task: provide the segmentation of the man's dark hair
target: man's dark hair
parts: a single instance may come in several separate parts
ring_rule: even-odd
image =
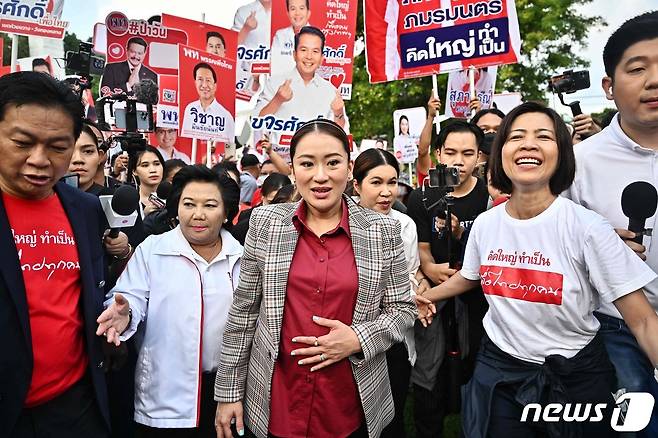
[[[216,74],[214,70],[208,63],[202,62],[196,65],[193,70],[193,79],[196,80],[196,75],[198,70],[204,68],[210,70],[211,73],[213,78],[214,82],[217,83],[217,79]]]
[[[319,37],[321,40],[321,49],[324,50],[325,42],[325,36],[323,32],[319,28],[312,26],[303,26],[300,30],[295,36],[294,41],[294,50],[296,51],[298,47],[301,36],[305,34],[313,35]]]
[[[283,186],[291,184],[291,182],[288,176],[278,173],[272,173],[265,178],[261,187],[261,192],[264,197],[269,195],[274,192],[278,191]]]
[[[137,44],[143,46],[145,49],[146,50],[148,46],[147,42],[142,38],[140,37],[131,37],[128,41],[126,45],[127,49],[132,43]]]
[[[34,70],[35,67],[42,66],[46,66],[50,72],[50,65],[45,59],[41,58],[34,58],[32,61],[32,69]]]
[[[239,182],[240,176],[240,172],[235,161],[223,160],[223,161],[213,166],[211,170],[218,174],[224,174],[230,177],[230,173],[234,175]]]
[[[503,169],[502,150],[510,133],[513,122],[521,115],[529,113],[539,113],[544,114],[552,120],[555,132],[558,154],[557,167],[549,182],[551,194],[558,195],[568,188],[572,184],[575,174],[576,164],[570,132],[562,119],[554,110],[536,102],[526,102],[516,107],[504,118],[494,141],[489,159],[489,166],[491,170],[491,182],[493,186],[505,193],[511,194],[513,190],[513,184]]]
[[[603,51],[603,60],[607,77],[614,79],[615,70],[620,61],[625,51],[634,44],[643,41],[658,38],[658,11],[652,11],[640,15],[630,19],[625,22],[611,35],[606,44]]]
[[[214,31],[209,31],[211,32],[207,32],[206,37],[206,42],[212,37],[214,37],[219,38],[225,48],[226,46],[226,45],[224,37],[218,32]]]
[[[479,127],[472,123],[458,119],[450,120],[445,127],[442,127],[435,143],[435,149],[440,151],[443,147],[449,134],[464,132],[473,134],[475,138],[477,150],[479,150],[484,139],[484,133]]]
[[[484,115],[489,114],[494,114],[502,119],[506,116],[505,115],[502,111],[497,108],[487,108],[489,109],[484,109],[476,113],[476,114],[470,121],[472,124],[477,125],[477,123]]]
[[[261,166],[263,166],[267,164],[272,164],[274,163],[270,160],[272,159],[267,159],[261,163]]]
[[[245,169],[243,168],[258,166],[260,165],[260,162],[256,156],[252,154],[245,154],[241,159],[240,164],[241,168]]]
[[[183,160],[175,158],[176,159],[171,159],[167,160],[164,164],[163,175],[163,180],[167,180],[170,174],[175,170],[188,166]]]
[[[307,10],[308,9],[310,9],[310,5],[309,0],[305,0]],[[290,9],[289,8],[289,0],[286,0],[286,10]]]
[[[11,73],[0,77],[0,120],[4,120],[5,111],[9,105],[21,106],[28,104],[38,105],[48,108],[57,108],[62,110],[71,117],[73,124],[73,136],[76,141],[81,132],[84,115],[84,108],[79,97],[64,83],[48,75],[31,71]]]
[[[239,202],[240,190],[237,183],[230,177],[224,173],[213,172],[204,165],[187,165],[180,170],[174,177],[172,183],[172,191],[166,202],[167,215],[172,218],[177,217],[180,198],[185,187],[192,182],[205,182],[215,184],[218,188],[221,196],[227,222],[221,226],[230,230],[234,218],[237,214],[239,210]]]

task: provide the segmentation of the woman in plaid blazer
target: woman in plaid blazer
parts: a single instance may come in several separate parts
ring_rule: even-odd
[[[215,423],[218,437],[231,437],[231,424],[235,425],[239,436],[243,435],[245,426],[257,437],[305,436],[310,437],[377,437],[393,417],[394,411],[386,365],[386,349],[403,339],[405,331],[414,324],[416,309],[409,293],[409,278],[401,238],[400,224],[393,219],[358,206],[343,194],[351,172],[349,139],[341,128],[329,120],[319,119],[306,124],[293,135],[290,150],[297,187],[303,199],[298,204],[278,204],[255,209],[250,220],[239,280],[223,339],[222,353],[215,386],[215,398],[219,401]],[[339,245],[347,239],[347,250]]]

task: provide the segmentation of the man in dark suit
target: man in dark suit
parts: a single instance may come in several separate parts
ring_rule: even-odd
[[[20,72],[0,77],[0,238],[0,325],[5,351],[0,357],[0,437],[106,437],[109,433],[107,392],[103,370],[103,338],[95,336],[96,320],[103,308],[104,258],[102,241],[105,221],[98,199],[59,181],[68,169],[76,140],[81,131],[83,108],[79,98],[64,84],[49,76],[33,72]],[[127,256],[127,237],[121,233],[117,239],[105,239],[105,249],[112,255]]]
[[[128,40],[126,47],[126,61],[111,63],[106,64],[102,78],[100,92],[102,96],[124,93],[131,94],[133,86],[142,80],[149,79],[158,84],[157,74],[143,64],[147,49],[147,44],[145,40],[139,37],[133,37]]]

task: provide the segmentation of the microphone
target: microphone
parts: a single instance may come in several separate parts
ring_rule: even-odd
[[[637,181],[630,184],[624,188],[621,199],[621,203],[623,214],[629,218],[628,230],[637,233],[636,237],[632,239],[635,243],[642,244],[643,237],[647,232],[645,228],[646,219],[650,218],[655,214],[658,204],[658,194],[655,187],[650,183],[643,181]]]
[[[149,195],[149,199],[159,210],[165,207],[167,199],[171,193],[173,185],[167,181],[162,181],[158,186],[156,192]]]
[[[109,235],[110,238],[116,238],[119,232],[119,228],[124,227],[130,227],[135,224],[137,217],[136,211],[139,201],[139,195],[137,191],[133,186],[127,185],[122,185],[117,189],[113,195],[100,196],[99,198],[109,224],[111,228]]]
[[[159,98],[159,89],[157,83],[150,79],[143,79],[133,86],[133,92],[134,96],[139,103],[154,105],[157,105]]]

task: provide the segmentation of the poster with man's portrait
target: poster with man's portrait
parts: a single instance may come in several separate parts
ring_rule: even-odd
[[[233,84],[235,80],[235,61],[184,45],[180,45],[178,57],[179,61],[179,81],[180,135],[186,137],[233,143],[235,138],[235,104]]]
[[[162,24],[167,27],[184,31],[187,37],[187,45],[197,49],[211,53],[219,56],[236,60],[237,58],[237,48],[238,32],[207,23],[163,13],[162,16]]]
[[[177,44],[187,44],[187,35],[182,31],[165,27],[158,23],[150,24],[144,20],[130,20],[122,12],[111,12],[106,18],[105,26],[106,30],[106,62],[100,86],[100,94],[104,96],[123,93],[132,95],[134,86],[141,81],[148,80],[158,83],[158,74],[177,74]],[[95,41],[95,49],[103,50],[99,43]]]
[[[343,99],[351,99],[354,43],[356,32],[356,19],[358,4],[356,0],[333,1],[317,0],[273,0],[270,36],[270,74],[275,75],[281,75],[289,72],[296,66],[293,57],[295,36],[303,26],[313,26],[319,28],[324,34],[326,39],[323,53],[324,59],[317,73],[323,78],[331,82],[333,86],[339,90]]]

